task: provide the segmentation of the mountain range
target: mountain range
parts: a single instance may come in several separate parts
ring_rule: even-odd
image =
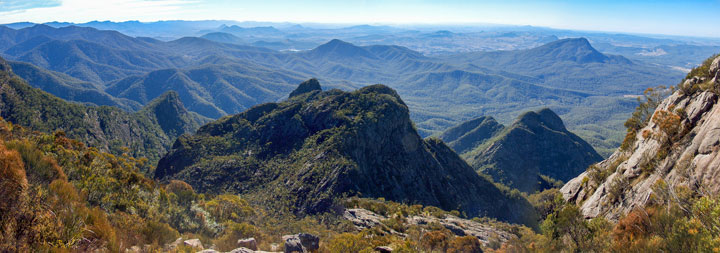
[[[315,252],[516,252],[712,252],[720,248],[720,170],[720,56],[713,55],[682,78],[681,57],[672,56],[687,48],[692,54],[712,48],[712,39],[653,38],[631,35],[594,34],[529,27],[508,31],[497,27],[484,32],[468,28],[417,30],[387,26],[307,27],[294,24],[246,23],[211,21],[171,21],[163,22],[93,22],[77,26],[67,23],[0,25],[0,176],[0,251],[200,251],[210,244],[210,251],[253,252],[257,250]],[[156,31],[151,38],[86,27],[106,27],[140,34]],[[655,85],[673,83],[676,77],[681,83],[672,87],[648,88]],[[479,50],[473,43],[500,50]]]
[[[171,91],[162,94],[136,112],[131,113],[115,107],[105,106],[89,106],[68,102],[31,86],[12,72],[12,67],[0,57],[0,116],[6,120],[19,125],[26,126],[35,131],[52,132],[60,131],[65,135],[71,138],[77,139],[93,147],[119,155],[125,153],[138,158],[145,157],[152,163],[158,160],[170,147],[175,138],[182,134],[191,132],[209,120],[197,114],[186,110],[176,93]]]
[[[240,112],[256,104],[280,100],[292,90],[293,84],[314,76],[338,89],[351,90],[368,84],[383,83],[395,89],[405,98],[421,136],[428,136],[468,119],[489,114],[505,125],[525,111],[548,107],[559,113],[570,129],[587,139],[601,154],[608,155],[622,140],[622,122],[635,106],[635,101],[627,96],[639,95],[645,88],[661,84],[670,84],[683,74],[653,65],[599,52],[585,39],[566,39],[554,41],[539,47],[525,50],[459,54],[451,57],[428,56],[401,46],[359,46],[336,39],[304,52],[280,51],[252,46],[222,43],[195,37],[186,37],[168,42],[144,37],[131,37],[115,32],[75,26],[55,28],[43,24],[20,29],[3,28],[0,33],[4,46],[2,55],[11,60],[26,62],[47,70],[61,73],[97,87],[98,100],[66,93],[79,91],[54,90],[54,95],[80,102],[117,106],[134,111],[165,91],[177,90],[183,103],[192,111],[211,118]],[[88,88],[73,81],[78,88]],[[33,79],[29,74],[22,78]]]

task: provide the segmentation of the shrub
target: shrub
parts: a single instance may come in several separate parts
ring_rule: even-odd
[[[608,203],[606,204],[611,204],[616,202],[620,200],[624,194],[624,192],[630,185],[628,179],[619,173],[617,176],[613,178],[612,182],[608,185],[607,194],[607,199]]]
[[[115,230],[109,221],[105,212],[98,207],[94,207],[96,208],[89,209],[86,222],[87,226],[85,230],[85,238],[97,240],[101,244],[106,244],[105,246],[109,249],[115,251],[119,250],[116,237]]]
[[[327,252],[347,252],[352,253],[364,251],[369,252],[373,252],[373,245],[370,244],[369,240],[365,239],[362,233],[342,233],[335,236],[330,240],[328,242],[325,248]]]
[[[447,251],[448,243],[449,243],[450,235],[445,231],[431,231],[424,233],[420,239],[420,243],[423,248],[429,251],[433,251],[437,250],[443,252]]]
[[[171,180],[166,187],[166,190],[174,194],[178,197],[179,202],[186,205],[191,203],[196,198],[195,193],[193,189],[190,185],[183,181],[179,180]]]
[[[254,215],[255,211],[250,206],[247,202],[236,195],[226,194],[216,196],[216,197],[205,203],[204,208],[219,222],[232,221],[237,222],[241,222],[243,217]]]
[[[0,199],[0,214],[5,214],[14,210],[17,204],[21,203],[21,196],[26,193],[28,187],[28,183],[25,172],[23,163],[17,151],[9,150],[3,145],[0,142]]]
[[[452,253],[469,253],[482,252],[482,247],[477,237],[471,236],[462,236],[460,237],[456,237],[450,241],[447,252]]]
[[[669,95],[670,90],[663,86],[658,86],[660,87],[646,89],[643,93],[643,97],[638,98],[639,104],[628,120],[624,124],[627,129],[627,134],[621,146],[621,150],[626,150],[631,147],[635,140],[639,130],[646,126],[656,108],[665,96]]]
[[[64,179],[68,179],[55,160],[45,156],[42,151],[38,149],[36,145],[25,140],[22,141],[13,141],[7,143],[9,149],[16,150],[21,156],[25,164],[25,170],[27,171],[30,181],[36,183],[47,184],[54,180],[59,178]]]
[[[643,209],[634,209],[618,222],[613,229],[614,245],[617,250],[620,250],[629,248],[635,240],[639,240],[647,236],[650,231],[651,223],[648,213]]]
[[[680,127],[681,117],[669,111],[660,110],[655,112],[655,114],[652,120],[660,129],[667,137],[671,137],[675,135],[678,131]]]
[[[252,225],[245,223],[237,223],[229,221],[225,224],[225,228],[222,235],[218,239],[214,241],[219,250],[224,251],[230,251],[237,248],[237,241],[244,238],[253,237],[259,238],[258,233],[259,233],[258,228]]]
[[[565,203],[560,192],[558,188],[551,188],[538,193],[532,194],[528,196],[528,201],[532,204],[536,211],[543,219],[559,206]]]
[[[382,221],[383,224],[394,230],[398,232],[405,232],[406,222],[405,218],[402,217],[398,215],[395,215],[397,216]]]
[[[177,231],[168,225],[168,224],[156,221],[151,220],[146,223],[144,228],[142,230],[142,234],[144,238],[146,243],[151,244],[163,245],[167,243],[171,242],[177,239],[180,235]]]
[[[596,165],[590,165],[587,170],[589,179],[595,186],[596,187],[604,182],[607,178],[607,177],[611,175],[612,171],[611,169],[604,169]]]
[[[719,56],[720,56],[720,54],[716,54],[712,56],[703,61],[703,63],[697,67],[694,68],[687,74],[685,79],[687,79],[691,78],[695,76],[702,77],[710,77],[709,74],[709,69],[711,64],[713,60]]]

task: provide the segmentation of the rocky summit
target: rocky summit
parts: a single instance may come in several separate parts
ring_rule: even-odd
[[[202,192],[235,192],[269,205],[287,207],[300,214],[317,213],[331,209],[339,198],[352,195],[437,206],[449,210],[457,210],[471,216],[485,215],[506,221],[530,224],[534,222],[531,207],[524,198],[510,195],[479,175],[464,161],[439,139],[422,140],[410,120],[407,106],[394,90],[382,85],[373,85],[351,92],[335,90],[306,89],[307,81],[286,101],[259,105],[237,115],[225,117],[201,127],[195,135],[185,135],[178,138],[171,150],[158,164],[155,177],[162,180],[180,179]]]

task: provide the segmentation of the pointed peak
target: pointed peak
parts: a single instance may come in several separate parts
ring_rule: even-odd
[[[179,95],[176,91],[171,90],[163,93],[157,97],[151,100],[144,108],[147,110],[154,110],[158,108],[158,107],[169,106],[179,111],[184,112],[186,111],[186,109],[180,100]]]
[[[156,98],[156,99],[172,101],[173,100],[179,100],[179,95],[176,91],[172,90],[170,90],[165,92]]]
[[[333,40],[321,45],[310,51],[310,55],[314,57],[318,57],[325,58],[323,57],[348,58],[376,58],[373,54],[364,48],[354,45],[354,44],[337,39],[333,39]]]
[[[351,43],[338,39],[333,39],[328,42],[317,47],[316,50],[334,50],[346,48],[356,48],[357,46]]]
[[[316,78],[312,78],[300,84],[295,90],[290,93],[289,98],[290,98],[307,93],[314,91],[321,91],[322,89],[319,82]]]

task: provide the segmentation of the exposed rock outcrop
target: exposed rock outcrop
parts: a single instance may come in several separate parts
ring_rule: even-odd
[[[185,246],[186,246],[202,250],[204,249],[202,242],[198,239],[188,239],[190,240],[186,240],[183,242]]]
[[[661,180],[671,187],[686,186],[692,190],[710,193],[720,193],[720,106],[718,106],[718,95],[710,91],[697,91],[691,94],[678,90],[659,104],[647,125],[638,131],[634,142],[625,150],[619,150],[606,160],[597,165],[597,169],[585,172],[567,183],[561,190],[566,199],[579,205],[582,212],[586,217],[594,217],[603,216],[611,220],[616,220],[636,207],[642,207],[649,203],[657,182]],[[718,75],[719,70],[711,68],[710,76]],[[694,82],[699,81],[700,77],[690,77],[686,81]],[[714,66],[720,60],[719,56],[713,62]],[[604,173],[609,176],[598,177]],[[599,177],[600,183],[593,179]]]
[[[296,96],[314,91],[320,91],[322,90],[319,82],[317,79],[313,78],[302,83],[294,90],[290,93],[289,97],[291,98]]]
[[[319,249],[319,237],[310,234],[304,233],[301,233],[293,235],[286,235],[282,237],[284,244],[284,253],[292,253],[296,252],[298,253],[313,252]]]
[[[254,238],[247,238],[243,239],[239,239],[237,243],[238,245],[238,247],[242,247],[247,248],[253,250],[258,250],[257,245],[256,239]]]
[[[493,239],[501,243],[510,240],[516,236],[504,230],[497,229],[485,224],[466,219],[464,219],[451,215],[447,215],[443,218],[421,215],[415,215],[406,218],[407,225],[428,225],[433,223],[442,225],[453,233],[458,236],[474,236],[483,244],[487,246]],[[343,217],[353,223],[358,230],[370,228],[383,225],[382,221],[389,218],[365,209],[357,208],[355,209],[349,209],[345,210]],[[393,235],[406,236],[406,235],[388,228]]]

